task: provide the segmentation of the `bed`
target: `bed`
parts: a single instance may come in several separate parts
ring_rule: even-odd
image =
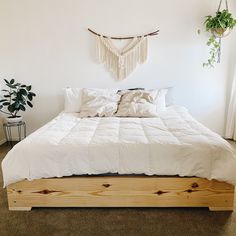
[[[218,135],[205,127],[195,120],[184,107],[176,106],[169,106],[165,111],[161,112],[158,117],[151,118],[109,117],[79,118],[77,113],[63,113],[16,145],[7,155],[2,162],[4,185],[7,189],[9,210],[29,210],[33,207],[207,207],[211,210],[233,210],[234,194],[234,186],[236,182],[236,157],[230,145]]]

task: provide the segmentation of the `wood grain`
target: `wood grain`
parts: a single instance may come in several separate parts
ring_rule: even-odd
[[[88,177],[69,177],[45,179],[30,181],[25,180],[8,186],[7,189],[9,210],[29,210],[33,207],[208,207],[211,211],[219,210],[232,211],[234,200],[234,186],[226,183],[213,180],[211,181],[201,178],[162,177],[136,176],[115,176],[111,177],[107,176],[100,177],[94,176]]]

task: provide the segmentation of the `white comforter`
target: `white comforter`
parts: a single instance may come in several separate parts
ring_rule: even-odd
[[[67,113],[62,113],[46,125],[35,132],[19,143],[7,154],[2,163],[4,182],[4,186],[25,179],[31,180],[34,179],[75,175],[112,173],[127,174],[164,175],[195,176],[229,182],[236,185],[236,158],[229,144],[218,135],[209,130],[192,118],[185,108],[173,106],[162,112],[158,118],[118,118],[114,117],[104,118],[90,118],[80,119],[77,114]]]

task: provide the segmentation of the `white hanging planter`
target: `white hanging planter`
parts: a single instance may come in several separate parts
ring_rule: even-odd
[[[212,29],[211,32],[216,38],[223,38],[227,36],[231,33],[232,29],[228,28],[224,29],[225,28],[215,28],[217,29]]]
[[[21,122],[23,118],[21,117],[23,116],[17,116],[15,117],[9,117],[5,118],[7,123],[16,123]]]

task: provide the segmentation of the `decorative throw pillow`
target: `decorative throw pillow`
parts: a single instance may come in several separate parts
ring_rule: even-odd
[[[156,89],[154,90],[158,90],[158,94],[156,98],[155,102],[157,106],[157,111],[161,111],[163,110],[168,106],[173,104],[173,99],[171,94],[170,96],[169,90],[170,92],[171,88],[163,88],[161,89]],[[145,90],[146,92],[146,89],[142,88],[132,88],[130,89],[122,90],[118,90],[118,93],[121,95],[129,91],[136,90]],[[149,90],[147,89],[147,91],[151,91]]]
[[[130,91],[122,92],[122,95],[120,103],[118,107],[118,112],[117,110],[116,116],[123,117],[154,117],[158,116],[157,111],[157,107],[156,102],[158,95],[159,90],[132,90],[134,91]]]
[[[121,95],[117,94],[117,89],[83,89],[82,96],[82,102],[80,114],[80,117],[96,117],[94,116],[103,117],[109,117],[114,115],[114,114],[117,110],[119,100]]]

